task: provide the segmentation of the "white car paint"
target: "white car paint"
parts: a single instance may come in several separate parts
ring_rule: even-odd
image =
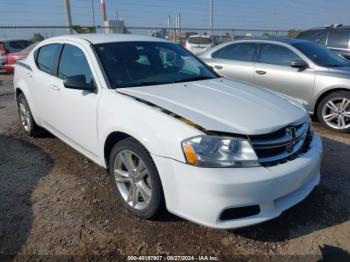
[[[101,166],[107,168],[103,149],[108,136],[114,132],[123,132],[137,139],[150,153],[158,169],[165,197],[167,209],[171,212],[192,221],[214,228],[236,228],[261,222],[277,216],[283,211],[305,198],[319,182],[322,150],[322,143],[318,135],[314,133],[310,147],[306,153],[291,161],[268,167],[234,168],[205,168],[192,166],[187,164],[181,145],[182,140],[205,134],[204,131],[163,112],[162,108],[181,116],[208,130],[241,135],[256,135],[269,133],[296,122],[309,121],[306,109],[285,98],[246,84],[225,79],[217,79],[183,83],[122,89],[116,90],[110,88],[94,52],[89,45],[99,43],[125,41],[164,41],[159,39],[129,35],[102,35],[94,34],[56,37],[46,40],[37,45],[25,60],[21,60],[22,66],[16,66],[14,81],[14,88],[23,92],[27,99],[36,123],[45,128],[62,140]],[[33,54],[38,48],[51,43],[67,43],[79,47],[86,56],[98,89],[94,94],[65,88],[62,80],[41,71],[37,68]],[[221,213],[227,208],[254,205],[259,205],[261,212],[253,216],[225,221],[220,220]],[[157,106],[151,106],[136,100],[135,97],[149,102]]]
[[[214,46],[214,41],[210,36],[206,35],[191,35],[186,41],[185,45],[186,49],[187,49],[193,53],[198,55],[208,50]],[[193,39],[204,39],[202,40],[207,41],[210,43],[193,43]]]

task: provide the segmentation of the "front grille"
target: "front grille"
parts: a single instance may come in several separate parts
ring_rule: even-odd
[[[288,126],[271,133],[267,134],[250,136],[249,138],[254,149],[259,159],[260,163],[264,166],[271,166],[287,162],[296,158],[302,154],[308,151],[312,137],[311,127],[308,121],[305,122]]]

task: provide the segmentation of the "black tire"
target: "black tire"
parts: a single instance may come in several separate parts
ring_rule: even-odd
[[[317,109],[317,116],[318,120],[322,123],[322,125],[329,129],[337,132],[346,133],[350,133],[350,126],[346,128],[338,128],[335,126],[339,118],[335,118],[329,123],[324,119],[323,114],[324,110],[329,110],[331,109],[327,109],[326,104],[330,101],[341,101],[344,99],[350,100],[350,91],[337,91],[332,93],[331,93],[324,97],[320,102]],[[345,121],[346,125],[350,125],[350,119],[346,117],[344,121]],[[350,104],[345,111],[350,112]],[[335,111],[330,111],[333,112]]]
[[[20,122],[23,129],[29,136],[36,137],[42,135],[44,131],[42,128],[37,125],[33,117],[28,103],[23,93],[20,93],[17,97],[17,108],[19,115]],[[23,115],[21,114],[21,110],[20,105],[22,102],[25,107],[26,107],[28,119],[27,117],[27,125],[25,125],[23,119]]]
[[[164,197],[161,183],[158,171],[152,158],[150,154],[138,141],[133,138],[129,137],[129,138],[124,139],[114,145],[109,158],[109,173],[112,179],[112,182],[117,195],[121,201],[124,207],[131,213],[141,218],[146,219],[153,219],[157,217],[164,209]],[[121,193],[118,188],[115,178],[114,173],[114,165],[117,155],[121,152],[126,150],[130,151],[136,154],[144,163],[148,171],[149,176],[151,181],[151,186],[152,190],[151,199],[148,205],[145,209],[140,210],[133,207],[124,199]]]

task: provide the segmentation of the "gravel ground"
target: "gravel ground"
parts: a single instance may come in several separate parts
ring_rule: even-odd
[[[27,137],[19,128],[11,86],[12,76],[0,75],[0,255],[12,255],[17,260],[44,258],[76,258],[91,259],[102,256],[113,261],[131,255],[194,255],[215,256],[220,260],[231,260],[235,258],[278,258],[291,258],[295,256],[315,261],[328,256],[340,256],[349,262],[350,242],[350,135],[335,134],[324,129],[317,123],[313,123],[324,140],[324,159],[322,167],[322,180],[320,186],[315,189],[307,199],[283,213],[280,217],[268,222],[254,226],[237,230],[216,230],[197,225],[165,212],[157,221],[145,221],[128,214],[114,196],[112,185],[108,173],[51,135],[35,139]]]

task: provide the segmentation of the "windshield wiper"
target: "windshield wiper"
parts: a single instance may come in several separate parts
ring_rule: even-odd
[[[200,77],[196,77],[185,79],[180,80],[172,82],[175,83],[187,82],[198,81],[203,80],[214,79],[214,77],[210,77],[198,76]]]
[[[143,86],[158,85],[167,84],[167,82],[163,82],[149,81],[142,81],[144,82],[130,83],[120,84],[112,86],[112,88],[116,89],[119,88],[137,87]]]
[[[345,65],[333,64],[328,64],[330,65],[326,65],[326,67],[343,67],[350,66],[350,63],[349,65]]]

